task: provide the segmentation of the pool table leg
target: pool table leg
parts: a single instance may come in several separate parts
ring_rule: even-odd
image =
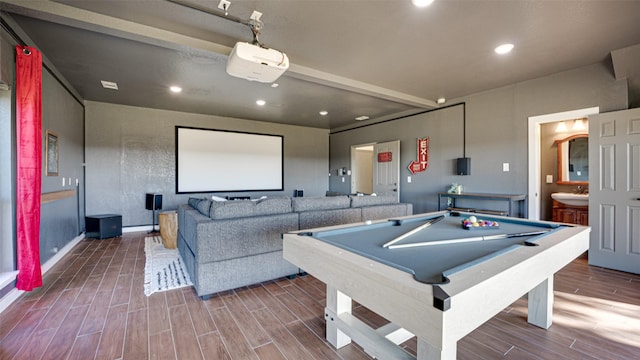
[[[352,308],[352,299],[335,288],[327,284],[326,295],[326,306],[325,317],[336,316],[345,313],[351,314]],[[326,319],[326,337],[330,344],[331,344],[337,349],[342,347],[351,343],[351,338],[336,327],[336,322],[331,319]]]
[[[453,342],[453,344],[443,344],[442,349],[436,347],[419,338],[417,340],[417,353],[416,360],[445,360],[456,359],[457,353],[457,342]]]
[[[529,323],[542,328],[547,329],[551,326],[552,322],[553,303],[554,299],[553,288],[553,275],[552,275],[528,292],[528,321]]]

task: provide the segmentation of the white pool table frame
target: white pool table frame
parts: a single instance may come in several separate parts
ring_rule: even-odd
[[[325,316],[327,340],[338,349],[354,340],[372,356],[379,359],[410,359],[414,357],[396,345],[416,335],[417,339],[417,359],[456,359],[457,341],[497,314],[528,292],[528,322],[544,329],[551,327],[553,303],[553,275],[588,249],[590,227],[568,226],[547,235],[537,241],[539,246],[521,248],[480,263],[449,276],[451,282],[440,286],[450,297],[450,309],[442,311],[433,306],[433,286],[416,281],[411,274],[313,238],[292,233],[283,235],[284,258],[325,283],[327,287]],[[389,325],[377,330],[372,329],[351,314],[352,299],[390,321]],[[366,224],[361,223],[312,230],[326,230]]]

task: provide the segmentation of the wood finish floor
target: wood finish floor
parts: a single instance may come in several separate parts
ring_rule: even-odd
[[[341,359],[369,359],[356,343],[335,351],[324,339],[324,284],[311,276],[278,280],[223,293],[201,302],[191,287],[145,296],[143,292],[144,272],[144,233],[129,233],[120,238],[82,241],[45,276],[43,287],[22,296],[0,315],[0,359]],[[520,299],[458,343],[458,359],[640,359],[640,276],[588,266],[584,255],[559,272],[555,278],[554,325],[547,331],[526,323],[526,300]],[[381,327],[385,320],[356,304],[354,313],[368,323]],[[415,355],[416,340],[412,339],[402,345]]]

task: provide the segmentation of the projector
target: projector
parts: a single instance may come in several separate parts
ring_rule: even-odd
[[[240,78],[265,83],[271,83],[280,77],[289,67],[289,60],[285,53],[277,50],[263,47],[245,42],[237,42],[228,58],[226,70],[229,75]]]

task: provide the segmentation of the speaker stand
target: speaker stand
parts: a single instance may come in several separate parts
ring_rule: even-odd
[[[148,234],[154,234],[159,232],[159,230],[156,230],[156,221],[155,223],[156,215],[156,209],[152,210],[152,230],[148,231]]]

